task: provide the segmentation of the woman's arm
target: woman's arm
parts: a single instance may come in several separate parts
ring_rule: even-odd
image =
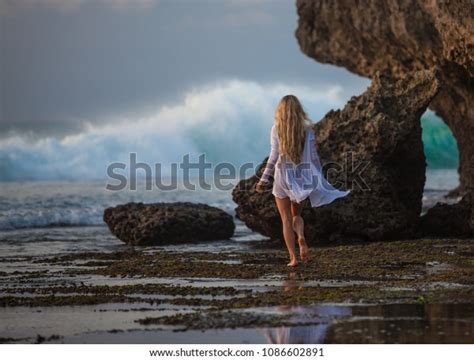
[[[261,194],[264,190],[264,186],[269,182],[268,177],[273,173],[276,162],[278,158],[279,152],[279,145],[278,138],[274,124],[271,131],[271,149],[266,165],[266,167],[259,182],[256,185],[256,191]]]
[[[275,165],[277,161],[279,154],[279,149],[278,134],[277,136],[275,125],[273,125],[271,131],[271,140],[270,138],[271,146],[271,150],[267,161],[265,170],[264,171],[260,180],[261,182],[265,182],[265,183],[269,181],[269,176],[273,174]]]

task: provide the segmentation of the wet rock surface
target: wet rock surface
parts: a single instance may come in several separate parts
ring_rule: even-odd
[[[141,325],[154,325],[152,324],[177,326],[186,330],[193,329],[226,328],[250,328],[258,326],[274,327],[279,326],[290,326],[292,323],[288,321],[290,314],[279,315],[267,314],[257,314],[249,312],[222,312],[213,311],[209,312],[200,312],[184,314],[178,314],[170,316],[151,318],[150,317],[137,320]]]
[[[174,244],[228,239],[233,235],[235,227],[232,216],[220,209],[208,205],[185,202],[177,202],[175,203],[157,203],[153,204],[131,203],[108,208],[104,212],[104,221],[115,236],[124,242],[131,245],[157,245]]]
[[[318,247],[313,249],[311,261],[294,269],[287,269],[287,253],[280,249],[259,249],[249,243],[239,251],[178,251],[159,248],[145,249],[137,247],[113,252],[87,252],[64,255],[0,259],[0,265],[5,261],[17,261],[21,270],[32,266],[48,270],[32,273],[28,270],[0,274],[0,310],[2,317],[0,328],[0,342],[36,342],[38,333],[45,342],[70,342],[73,334],[90,334],[93,329],[103,332],[93,334],[93,341],[147,341],[134,338],[131,330],[157,331],[155,340],[161,341],[162,331],[244,328],[248,329],[318,325],[322,322],[328,325],[326,341],[337,342],[331,334],[330,320],[337,317],[339,326],[348,327],[348,333],[338,333],[341,342],[364,341],[371,342],[411,342],[404,334],[412,332],[420,342],[470,342],[473,329],[474,243],[467,239],[421,239]],[[373,327],[376,337],[360,340],[358,328]],[[378,325],[395,335],[380,333]],[[437,334],[438,324],[443,326],[444,335]],[[64,324],[65,313],[72,321]],[[58,332],[65,338],[53,338]],[[428,324],[434,331],[426,333]],[[358,332],[351,335],[352,328]],[[22,321],[27,316],[28,324]]]
[[[439,86],[436,71],[416,71],[396,81],[384,76],[376,76],[369,88],[360,96],[352,97],[343,110],[331,111],[314,126],[319,154],[328,179],[331,183],[343,189],[352,189],[348,197],[337,199],[333,203],[317,208],[310,208],[308,201],[302,215],[305,221],[305,234],[310,243],[338,240],[349,241],[354,239],[387,240],[412,235],[418,223],[422,202],[422,195],[425,179],[425,160],[421,137],[420,116],[437,93]],[[256,193],[254,187],[260,173],[255,176],[241,181],[233,191],[233,200],[238,204],[236,215],[250,228],[273,238],[281,238],[281,222],[270,190],[263,195]]]
[[[454,205],[440,203],[436,204],[433,208],[429,209],[427,213],[421,217],[419,231],[421,236],[442,236],[463,237],[474,236],[474,224],[472,223],[474,220],[472,202],[470,199],[470,195],[465,195],[463,199]]]
[[[474,143],[472,139],[474,135],[474,21],[474,2],[467,0],[452,1],[398,0],[387,2],[368,0],[352,3],[341,0],[330,1],[314,0],[297,0],[297,10],[299,18],[298,27],[295,34],[302,52],[319,62],[332,64],[344,67],[354,73],[372,78],[378,73],[382,73],[393,78],[399,78],[416,70],[434,67],[438,70],[442,85],[437,95],[429,105],[449,126],[457,142],[460,155],[460,186],[455,193],[461,195],[474,192]],[[466,221],[471,224],[469,233],[474,230],[472,214]],[[472,197],[461,206],[472,206]],[[442,236],[446,231],[440,231],[437,235]]]

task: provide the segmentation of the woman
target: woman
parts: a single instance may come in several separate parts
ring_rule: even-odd
[[[295,232],[298,242],[301,261],[307,261],[309,250],[305,240],[304,229],[304,222],[301,216],[302,202],[309,196],[312,208],[327,204],[340,197],[346,196],[350,191],[339,191],[326,181],[322,173],[322,168],[316,148],[315,135],[308,117],[297,97],[293,95],[286,95],[281,100],[277,107],[275,114],[275,121],[271,131],[271,151],[263,174],[256,186],[256,191],[260,193],[264,191],[265,184],[269,183],[269,177],[274,170],[273,194],[281,217],[283,228],[283,236],[289,252],[290,261],[287,265],[291,267],[297,266],[298,262],[295,253]]]

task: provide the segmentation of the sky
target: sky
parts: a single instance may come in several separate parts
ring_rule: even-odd
[[[102,178],[109,162],[128,160],[129,152],[136,152],[138,159],[150,163],[178,161],[186,152],[194,155],[205,153],[212,162],[228,161],[238,164],[262,159],[269,151],[269,132],[278,100],[287,93],[293,93],[301,99],[311,118],[316,122],[330,109],[341,108],[350,97],[364,91],[370,82],[339,67],[318,63],[301,52],[294,34],[297,26],[296,6],[292,0],[0,0],[0,180]]]

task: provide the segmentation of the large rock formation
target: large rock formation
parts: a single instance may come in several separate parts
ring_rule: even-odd
[[[233,235],[235,227],[232,216],[220,209],[204,204],[199,204],[184,202],[158,203],[153,204],[131,203],[105,209],[103,219],[113,234],[121,240],[130,245],[162,245],[228,239]]]
[[[336,186],[353,189],[349,195],[319,208],[306,207],[303,211],[307,239],[311,242],[342,238],[382,239],[397,238],[413,234],[418,224],[425,178],[425,160],[421,138],[420,117],[437,93],[439,86],[435,71],[416,71],[394,82],[390,77],[376,76],[371,85],[362,95],[352,98],[342,111],[331,111],[314,126],[320,156],[324,168],[331,164],[332,170],[328,172],[328,180]],[[258,175],[240,182],[233,192],[233,199],[238,205],[235,214],[252,229],[274,238],[281,238],[281,222],[270,191],[264,194],[257,194],[254,189]],[[335,165],[343,166],[343,171],[339,171]]]
[[[301,49],[304,53],[320,62],[342,66],[356,74],[371,77],[378,71],[396,78],[415,70],[430,68],[434,66],[439,69],[443,85],[437,96],[430,104],[430,108],[440,115],[452,130],[457,141],[460,152],[460,165],[459,169],[462,192],[470,191],[474,185],[474,143],[472,139],[474,132],[474,2],[470,0],[395,0],[389,1],[367,0],[352,2],[341,0],[296,0],[299,19],[296,35]]]
[[[472,204],[474,184],[474,95],[474,2],[470,0],[398,0],[388,1],[366,0],[351,2],[343,0],[297,0],[297,9],[299,20],[296,36],[302,51],[319,62],[342,66],[357,74],[373,78],[378,71],[396,79],[415,70],[436,67],[439,71],[443,86],[430,104],[430,108],[443,118],[452,131],[457,141],[460,155],[460,186],[454,193],[464,195],[466,199],[461,207],[468,209],[461,214],[472,214],[462,222],[471,224],[470,233],[474,233]],[[459,213],[456,208],[451,211],[448,206],[441,206],[435,211],[438,218],[443,211],[448,217]]]

